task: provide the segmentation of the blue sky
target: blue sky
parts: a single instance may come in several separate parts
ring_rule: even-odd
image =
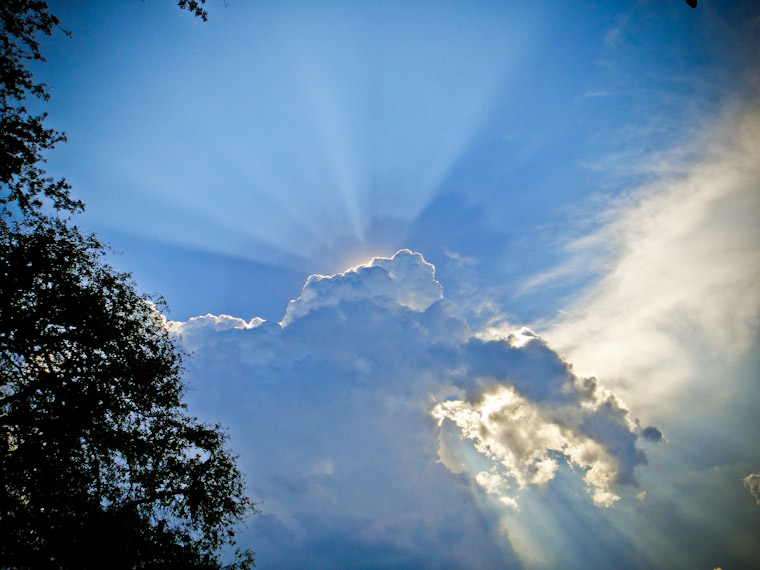
[[[701,2],[695,11],[679,0],[624,2],[209,2],[206,24],[165,0],[146,2],[49,2],[73,37],[58,35],[45,42],[48,59],[37,74],[51,85],[50,125],[65,131],[70,141],[49,155],[49,172],[66,176],[88,208],[78,221],[121,252],[112,263],[132,272],[141,290],[165,296],[175,328],[195,355],[188,364],[189,400],[195,412],[228,425],[261,513],[243,534],[263,568],[422,567],[542,568],[599,567],[749,568],[757,557],[760,516],[752,474],[760,473],[758,379],[760,128],[760,10],[751,2]]]

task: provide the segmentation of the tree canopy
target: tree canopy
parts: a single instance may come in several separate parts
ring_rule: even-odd
[[[38,38],[39,34],[50,35],[60,27],[60,22],[49,10],[45,2],[33,0],[5,0],[0,6],[0,108],[0,182],[3,192],[0,198],[3,214],[7,215],[9,206],[17,208],[19,213],[24,216],[36,215],[42,206],[42,198],[50,199],[55,209],[73,212],[83,209],[83,203],[71,198],[70,187],[64,179],[56,180],[45,175],[43,153],[54,148],[56,144],[65,140],[65,135],[43,125],[48,113],[33,114],[28,111],[25,103],[30,97],[46,101],[50,98],[47,86],[43,83],[36,82],[27,65],[33,61],[45,61]]]
[[[181,356],[167,330],[162,316],[147,298],[137,293],[127,274],[118,273],[102,261],[103,248],[96,240],[57,220],[34,221],[33,227],[1,232],[0,255],[3,269],[0,279],[0,441],[0,477],[3,486],[0,528],[3,538],[0,555],[4,568],[86,568],[219,567],[214,553],[233,538],[235,523],[252,511],[253,505],[245,495],[242,480],[220,427],[205,425],[189,415],[182,403]]]
[[[104,261],[108,251],[95,236],[82,234],[68,217],[84,208],[65,181],[46,176],[43,154],[66,137],[44,126],[46,114],[30,115],[24,104],[28,98],[48,99],[47,86],[36,82],[27,66],[30,61],[43,60],[38,34],[51,34],[61,25],[43,1],[7,0],[0,5],[0,269],[0,569],[175,568],[222,569],[221,548],[233,545],[236,525],[255,511],[222,428],[203,423],[189,414],[183,402],[182,355],[166,326],[159,300],[138,293],[129,274],[117,272]],[[239,550],[231,569],[253,566],[252,552]],[[179,2],[180,6],[205,17],[199,2]]]

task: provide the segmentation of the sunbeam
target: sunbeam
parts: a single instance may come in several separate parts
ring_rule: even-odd
[[[195,54],[197,67],[209,70],[203,75],[154,63],[150,74],[170,80],[176,87],[165,93],[155,89],[148,93],[154,114],[129,112],[137,123],[152,122],[156,138],[142,142],[139,154],[132,149],[113,163],[125,173],[121,207],[125,217],[106,223],[137,235],[157,236],[165,227],[178,244],[259,261],[282,263],[286,260],[260,256],[255,245],[260,243],[319,264],[319,255],[330,253],[324,264],[335,270],[333,258],[357,257],[359,248],[366,247],[364,258],[376,252],[393,253],[398,236],[389,243],[371,231],[375,219],[387,218],[410,223],[435,199],[443,181],[483,127],[522,55],[529,46],[539,9],[520,4],[506,6],[487,2],[464,5],[381,3],[360,6],[349,2],[306,3],[276,8],[266,5],[253,10],[259,32],[252,38],[241,28],[216,51]],[[92,223],[105,221],[114,201],[88,195]],[[209,112],[209,106],[237,108],[234,116]],[[137,215],[137,209],[150,202],[158,206]],[[140,175],[147,171],[154,172],[148,187]]]

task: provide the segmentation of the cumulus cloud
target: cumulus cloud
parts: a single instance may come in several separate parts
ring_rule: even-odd
[[[192,317],[186,322],[181,322],[169,321],[169,326],[170,330],[187,335],[192,334],[192,331],[199,330],[206,330],[221,331],[233,329],[249,329],[257,327],[265,321],[260,318],[254,318],[248,321],[228,315],[221,315],[217,316],[210,314],[203,316]]]
[[[760,507],[760,474],[751,474],[741,480],[744,484],[749,490],[752,495],[756,500],[756,504]]]
[[[553,479],[558,465],[552,454],[565,456],[570,462],[585,471],[585,480],[592,489],[594,503],[600,506],[610,506],[621,497],[610,490],[612,483],[618,479],[618,463],[601,444],[584,434],[580,428],[555,417],[520,396],[512,387],[502,386],[495,392],[487,395],[477,404],[456,400],[439,403],[432,413],[439,421],[450,420],[461,430],[462,436],[475,442],[475,448],[493,463],[492,471],[477,473],[475,480],[488,492],[517,507],[517,500],[507,494],[512,481],[520,490],[531,484],[543,486]]]
[[[389,305],[397,304],[418,311],[423,311],[442,298],[442,287],[433,277],[435,268],[424,260],[421,254],[402,249],[392,259],[377,257],[366,265],[361,265],[339,274],[328,277],[321,275],[313,275],[309,277],[299,298],[290,302],[282,324],[288,324],[294,319],[320,307],[334,307],[344,301],[371,300],[374,304]]]
[[[170,324],[194,356],[188,363],[189,402],[195,412],[229,425],[254,497],[264,513],[251,522],[250,539],[262,567],[364,567],[370,559],[375,567],[503,568],[521,566],[510,543],[518,534],[515,524],[503,525],[505,515],[520,512],[531,493],[548,491],[583,509],[611,506],[638,492],[635,469],[646,461],[639,444],[652,439],[653,428],[642,429],[622,401],[592,378],[579,375],[534,332],[525,329],[500,339],[480,339],[445,301],[433,268],[420,254],[402,250],[391,258],[380,258],[335,276],[310,276],[299,298],[291,303],[281,323],[208,315]],[[589,491],[578,495],[574,481]]]

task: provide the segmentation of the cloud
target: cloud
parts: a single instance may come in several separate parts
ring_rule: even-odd
[[[253,329],[265,321],[260,318],[254,318],[249,321],[228,315],[223,315],[217,316],[210,314],[203,316],[192,317],[186,322],[170,322],[170,329],[176,332],[180,332],[185,335],[190,335],[194,331],[201,331],[206,330],[221,331],[233,329]]]
[[[756,500],[756,504],[760,507],[760,474],[750,474],[742,480],[743,484],[747,487],[752,495]]]
[[[692,148],[655,158],[657,179],[603,214],[606,221],[601,229],[571,244],[568,267],[601,269],[601,278],[552,322],[536,325],[546,339],[573,362],[578,370],[602,374],[629,403],[656,413],[672,399],[685,393],[708,364],[717,360],[734,361],[746,355],[756,338],[760,314],[760,226],[756,221],[760,215],[760,100],[726,113]],[[641,378],[648,378],[647,390],[637,389]]]
[[[611,483],[618,477],[617,465],[602,446],[592,439],[561,423],[545,417],[537,407],[533,406],[510,387],[504,387],[493,394],[489,394],[477,405],[457,400],[439,403],[432,413],[441,423],[448,419],[461,430],[462,436],[475,442],[475,449],[493,462],[492,471],[480,471],[474,478],[487,492],[498,496],[501,501],[517,509],[517,500],[507,494],[512,480],[521,490],[530,484],[543,486],[553,479],[558,465],[550,452],[567,457],[568,461],[586,471],[585,480],[594,490],[594,503],[600,506],[610,506],[620,498],[610,490]],[[450,451],[442,455],[448,458],[452,455]]]
[[[760,362],[748,358],[756,347],[760,301],[760,229],[754,221],[760,211],[760,106],[754,104],[717,123],[702,150],[658,161],[657,180],[606,213],[603,228],[574,244],[572,266],[602,276],[555,320],[519,330],[466,320],[467,311],[444,296],[433,267],[420,255],[404,249],[392,258],[379,258],[334,276],[312,276],[279,323],[210,315],[171,325],[194,356],[188,363],[189,401],[194,412],[230,426],[234,444],[263,515],[253,520],[243,540],[257,551],[261,568],[421,567],[458,568],[656,567],[694,565],[710,560],[738,568],[757,558],[755,514],[738,479],[753,471],[759,456],[744,434],[757,432],[755,385]],[[480,266],[451,267],[477,276]]]
[[[662,432],[656,427],[651,426],[642,430],[642,437],[647,440],[654,442],[659,442],[663,440],[664,436]]]
[[[581,377],[537,335],[526,328],[502,339],[479,339],[444,297],[433,268],[420,254],[402,250],[391,258],[379,258],[338,275],[309,277],[300,297],[291,303],[281,323],[209,315],[169,324],[193,355],[187,364],[188,400],[193,412],[228,425],[252,494],[264,514],[254,519],[243,539],[256,549],[260,567],[295,568],[387,567],[402,568],[520,567],[530,556],[514,554],[520,523],[504,522],[510,513],[532,512],[536,494],[548,493],[583,512],[623,503],[638,492],[636,470],[646,462],[640,445],[651,439],[617,396],[604,389],[594,377]],[[580,563],[593,547],[576,551]],[[550,550],[549,538],[538,546]]]
[[[581,469],[596,505],[609,507],[621,498],[612,488],[618,483],[636,485],[634,469],[645,461],[644,453],[635,445],[639,436],[646,440],[660,440],[652,435],[661,433],[655,426],[642,429],[621,400],[600,386],[595,377],[580,377],[539,337],[526,328],[504,340],[484,342],[474,339],[467,343],[464,361],[469,373],[479,380],[474,398],[452,399],[437,403],[432,413],[444,430],[459,429],[463,438],[472,442],[479,453],[491,460],[490,471],[477,474],[476,479],[488,492],[516,504],[518,492],[533,485],[544,486],[554,478],[560,460]],[[452,471],[457,471],[465,460],[452,464],[451,459],[461,454],[461,440],[442,438],[439,454]]]
[[[571,361],[578,376],[597,375],[646,422],[658,425],[640,430],[642,442],[668,441],[668,445],[649,449],[649,468],[637,472],[647,493],[635,511],[621,505],[617,512],[626,514],[615,522],[628,529],[633,551],[650,553],[642,561],[643,567],[661,567],[666,559],[690,566],[711,558],[724,566],[749,567],[760,553],[750,536],[757,533],[757,516],[746,508],[746,491],[736,484],[760,459],[755,441],[747,434],[759,433],[756,381],[760,365],[758,357],[760,322],[760,204],[760,99],[734,105],[691,143],[673,152],[658,155],[639,167],[649,173],[650,183],[622,198],[599,216],[599,229],[569,244],[567,263],[532,283],[542,288],[553,275],[563,278],[582,272],[591,285],[571,300],[555,318],[532,324],[549,346]],[[669,528],[665,535],[648,527]]]
[[[309,277],[299,298],[290,302],[283,322],[286,326],[294,319],[318,308],[327,307],[334,307],[344,301],[353,301],[368,299],[377,304],[396,304],[418,311],[423,311],[436,301],[442,299],[442,287],[433,277],[435,268],[424,260],[421,254],[402,249],[392,259],[377,257],[368,263],[330,277],[315,274]]]

